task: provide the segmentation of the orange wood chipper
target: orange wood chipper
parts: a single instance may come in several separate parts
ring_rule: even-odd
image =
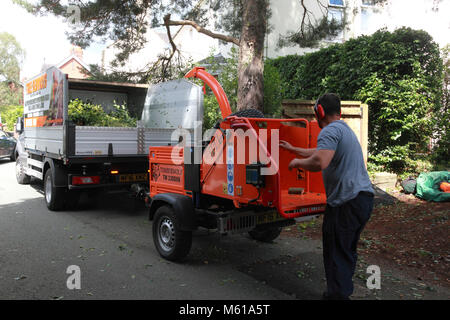
[[[326,199],[321,172],[310,172],[299,169],[289,170],[288,165],[295,155],[284,149],[279,147],[279,140],[285,140],[295,146],[305,148],[315,148],[319,129],[316,121],[308,121],[304,119],[282,119],[264,118],[263,114],[256,110],[245,110],[232,113],[226,94],[216,79],[200,67],[196,67],[184,77],[201,79],[213,92],[219,103],[222,119],[215,127],[207,139],[203,138],[200,143],[183,143],[183,139],[175,146],[149,146],[149,165],[150,189],[146,202],[150,209],[150,218],[153,222],[153,238],[155,246],[162,257],[169,260],[179,260],[187,256],[191,247],[193,231],[200,227],[217,230],[221,234],[248,232],[253,239],[264,241],[271,241],[279,235],[283,227],[294,224],[296,218],[317,214],[325,211]]]

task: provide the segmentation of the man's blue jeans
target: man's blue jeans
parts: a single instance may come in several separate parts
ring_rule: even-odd
[[[353,283],[352,278],[354,274],[357,260],[357,244],[359,240],[361,232],[369,219],[373,208],[373,194],[365,192],[360,192],[357,197],[349,201],[338,207],[327,206],[324,216],[322,229],[323,235],[323,254],[324,264],[327,282],[327,293],[330,298],[341,299],[347,299],[353,292]]]

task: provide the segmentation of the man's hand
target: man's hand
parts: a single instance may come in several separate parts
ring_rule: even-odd
[[[301,157],[309,157],[314,153],[316,149],[314,148],[309,149],[305,148],[295,147],[288,142],[284,140],[280,140],[279,146]]]
[[[280,144],[279,142],[280,147],[284,148],[289,151],[292,151],[294,149],[292,145],[288,142],[283,140],[280,140]]]
[[[313,155],[305,159],[300,159],[296,158],[291,161],[288,168],[291,170],[298,167],[305,169],[309,171],[316,172],[326,169],[330,163],[335,153],[335,150],[318,150],[313,153]]]
[[[291,170],[295,168],[299,167],[300,163],[299,164],[299,159],[296,159],[296,158],[292,160],[289,164],[289,170]]]

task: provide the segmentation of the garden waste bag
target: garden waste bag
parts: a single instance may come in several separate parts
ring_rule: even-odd
[[[450,192],[443,192],[440,188],[440,184],[443,182],[450,182],[450,171],[434,171],[436,172],[421,173],[417,179],[416,192],[416,196],[425,200],[430,201],[441,202],[446,201],[450,201]]]

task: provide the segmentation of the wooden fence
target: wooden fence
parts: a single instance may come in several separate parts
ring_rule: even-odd
[[[361,145],[365,162],[367,164],[368,134],[368,105],[357,101],[341,101],[341,117],[355,133]],[[314,109],[315,100],[282,100],[282,114],[284,118],[303,118],[309,120],[315,120]]]

